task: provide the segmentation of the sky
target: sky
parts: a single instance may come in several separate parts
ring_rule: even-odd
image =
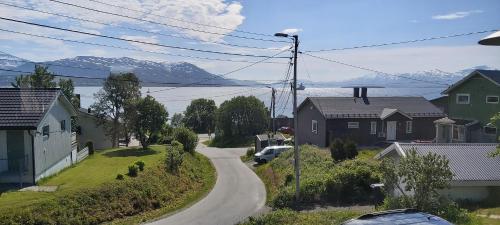
[[[414,43],[371,48],[318,52],[314,50],[350,47],[500,29],[500,1],[496,0],[422,0],[418,1],[402,0],[342,0],[323,1],[317,0],[247,0],[235,1],[213,0],[28,0],[1,0],[0,13],[2,17],[134,40],[210,51],[267,56],[274,55],[288,48],[289,43],[277,42],[289,39],[245,33],[249,32],[270,35],[280,31],[299,35],[299,51],[342,62],[388,73],[402,73],[437,70],[453,72],[476,66],[487,66],[500,69],[500,47],[480,46],[476,42],[490,33]],[[0,20],[0,29],[62,39],[142,50],[135,51],[42,38],[0,31],[0,51],[33,61],[44,61],[79,56],[126,57],[163,62],[189,62],[216,74],[224,74],[263,59],[259,58],[207,53],[126,42],[61,31]],[[341,81],[374,73],[299,54],[298,79],[318,81]],[[279,58],[266,61],[228,75],[228,78],[255,80],[282,80],[288,67],[288,59]],[[249,62],[228,62],[175,56],[171,54],[195,57],[224,59]],[[54,15],[12,7],[12,5],[58,14]],[[105,5],[99,2],[118,5],[132,10]],[[252,46],[260,49],[229,46],[229,45]],[[291,52],[285,51],[278,56],[288,57]],[[59,15],[83,19],[88,21],[70,19]],[[96,12],[88,9],[108,12],[115,15]],[[64,4],[64,2],[74,4],[81,8]],[[264,39],[273,41],[253,40]]]

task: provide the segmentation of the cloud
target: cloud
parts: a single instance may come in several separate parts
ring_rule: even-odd
[[[473,10],[469,11],[465,11],[455,12],[447,14],[439,15],[432,16],[432,19],[439,20],[452,20],[464,18],[473,14],[478,14],[484,12],[481,10]]]
[[[288,29],[284,29],[282,32],[282,33],[291,34],[295,34],[304,30],[300,28],[286,28]]]

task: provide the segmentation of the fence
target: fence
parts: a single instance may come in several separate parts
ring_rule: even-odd
[[[77,162],[79,162],[83,160],[87,157],[88,157],[89,153],[89,149],[90,148],[86,147],[84,148],[78,152],[77,153]]]

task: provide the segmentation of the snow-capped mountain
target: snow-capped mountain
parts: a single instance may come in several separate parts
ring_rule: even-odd
[[[11,69],[23,64],[26,63],[25,60],[22,59],[11,55],[0,52],[0,69]]]
[[[48,66],[50,71],[56,74],[72,76],[78,76],[94,78],[105,78],[112,72],[118,73],[121,72],[134,72],[143,83],[142,86],[158,86],[187,85],[195,83],[198,85],[213,85],[222,86],[227,85],[242,84],[242,81],[226,79],[210,73],[190,63],[184,62],[169,63],[165,62],[156,62],[145,60],[140,60],[127,57],[117,58],[109,58],[89,56],[77,56],[77,57],[45,62],[40,63]],[[73,79],[78,86],[90,86],[101,85],[102,80],[96,79],[77,78]],[[10,83],[17,74],[14,72],[4,71],[0,71],[0,85],[4,86]],[[33,71],[35,66],[34,62],[23,62],[17,65],[11,64],[10,68],[19,71]],[[16,58],[15,56],[5,55],[4,58]],[[3,62],[8,62],[8,60],[0,60]]]

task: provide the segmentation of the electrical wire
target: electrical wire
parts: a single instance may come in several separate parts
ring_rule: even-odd
[[[234,47],[247,48],[253,49],[266,50],[278,51],[281,49],[275,48],[270,48],[254,46],[242,45],[223,42],[207,41],[196,38],[171,34],[168,34],[160,32],[151,31],[143,29],[134,28],[115,24],[101,22],[93,20],[85,19],[77,17],[60,14],[27,7],[19,6],[6,3],[0,2],[0,5],[3,5],[36,12],[62,17],[78,21],[86,22],[103,25],[107,26],[111,26],[119,28],[151,34],[164,36],[168,37],[184,39],[188,40],[192,40],[200,42],[212,43],[217,44]]]
[[[115,13],[96,9],[79,5],[71,3],[61,1],[57,0],[49,0],[49,1],[57,3],[74,7],[83,9],[100,13],[105,14],[121,17],[135,20],[164,26],[169,27],[177,28],[178,29],[189,30],[197,32],[215,35],[226,36],[243,39],[255,40],[260,41],[273,42],[290,43],[287,41],[277,40],[258,38],[248,37],[230,34],[226,34],[195,29],[186,27],[163,23],[144,19]]]
[[[13,22],[24,24],[41,27],[64,31],[68,32],[75,33],[104,38],[115,40],[130,42],[135,43],[148,45],[169,48],[176,49],[193,51],[206,53],[217,54],[229,55],[234,56],[250,57],[261,58],[265,58],[269,56],[262,55],[242,54],[238,53],[222,52],[218,51],[206,50],[192,48],[161,44],[143,41],[117,37],[113,36],[97,34],[88,32],[58,27],[31,22],[13,19],[4,17],[0,17],[0,19]]]

